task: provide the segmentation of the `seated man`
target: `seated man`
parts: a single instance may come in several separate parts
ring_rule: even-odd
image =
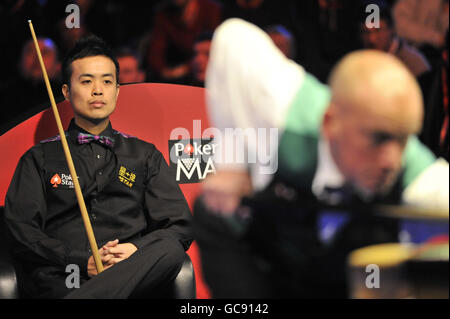
[[[151,144],[113,129],[109,117],[115,108],[119,92],[119,65],[108,46],[99,38],[92,36],[80,40],[67,56],[62,67],[64,84],[61,91],[73,107],[74,115],[66,134],[86,204],[105,270],[98,275],[82,221],[71,176],[68,169],[59,136],[45,140],[25,153],[19,161],[5,200],[5,218],[16,244],[13,253],[22,269],[20,280],[25,298],[101,298],[164,297],[169,295],[172,282],[178,273],[191,242],[189,223],[191,217],[188,206],[161,153]],[[66,268],[79,269],[81,286],[66,284]]]
[[[256,211],[240,200],[246,195],[264,201],[286,198],[305,206],[313,199],[331,203],[349,203],[370,204],[377,203],[424,202],[416,194],[428,194],[428,200],[448,208],[448,163],[435,160],[431,152],[420,143],[415,135],[421,130],[423,108],[420,89],[415,79],[403,64],[391,55],[378,51],[358,51],[345,56],[333,70],[328,87],[320,83],[300,66],[285,58],[264,33],[253,25],[234,18],[221,25],[214,36],[206,82],[208,103],[212,124],[222,132],[230,128],[259,129],[278,128],[281,136],[276,153],[268,147],[268,139],[256,140],[246,135],[239,140],[249,141],[241,148],[229,148],[236,136],[223,136],[219,149],[226,151],[238,149],[249,154],[272,153],[271,161],[251,163],[216,160],[217,174],[209,177],[203,182],[203,191],[194,209],[196,238],[201,250],[205,277],[215,297],[346,297],[344,267],[345,257],[349,250],[373,243],[398,240],[397,226],[378,222],[361,227],[360,221],[350,221],[349,231],[339,231],[339,225],[347,223],[345,216],[318,216],[313,212],[284,213],[283,207],[260,205]],[[316,229],[322,223],[330,224],[329,231],[318,235]],[[427,171],[440,172],[431,184],[426,180]],[[429,193],[436,190],[432,199]]]

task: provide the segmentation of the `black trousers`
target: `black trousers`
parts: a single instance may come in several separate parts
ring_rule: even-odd
[[[204,278],[210,288],[213,298],[271,298],[269,284],[263,261],[255,253],[253,245],[248,239],[245,233],[240,233],[222,218],[207,210],[200,198],[195,203],[193,218],[193,225],[194,237],[201,251],[200,257],[201,257],[202,270]]]
[[[194,237],[199,247],[204,277],[210,288],[214,298],[348,298],[348,291],[346,273],[346,260],[348,253],[358,248],[374,244],[397,241],[398,228],[396,221],[359,214],[354,216],[337,233],[331,243],[323,244],[319,239],[317,233],[317,219],[319,211],[303,212],[297,208],[293,209],[287,204],[273,200],[267,195],[257,206],[253,206],[251,216],[245,231],[240,231],[224,218],[210,211],[205,207],[201,198],[196,201],[194,208]]]
[[[51,299],[57,298],[78,299],[113,299],[136,298],[173,298],[173,283],[181,268],[185,254],[183,247],[177,240],[167,237],[165,238],[156,238],[136,251],[133,255],[90,279],[85,277],[81,279],[81,284],[79,288],[67,288],[66,279],[69,274],[60,269],[45,267],[36,270],[33,274],[36,294],[32,297]]]

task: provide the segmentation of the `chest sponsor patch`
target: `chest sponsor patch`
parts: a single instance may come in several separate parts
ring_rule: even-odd
[[[125,166],[121,165],[119,169],[118,176],[118,180],[122,183],[131,188],[134,184],[136,180],[136,174],[133,172],[127,169]]]
[[[53,189],[73,189],[74,187],[73,181],[71,176],[70,174],[62,173],[57,173],[53,174],[49,181]]]

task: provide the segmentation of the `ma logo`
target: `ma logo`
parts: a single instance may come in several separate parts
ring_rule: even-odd
[[[213,157],[217,144],[214,144],[212,139],[188,139],[184,140],[169,140],[170,165],[176,167],[176,174],[175,179],[179,184],[186,183],[196,183],[204,179],[209,173],[215,173],[215,167],[213,161]]]

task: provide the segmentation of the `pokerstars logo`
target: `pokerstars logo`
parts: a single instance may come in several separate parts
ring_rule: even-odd
[[[60,174],[56,174],[51,178],[50,183],[54,186],[52,187],[57,188],[60,183],[61,185],[61,179],[59,175]]]
[[[215,173],[215,167],[213,161],[213,157],[217,146],[210,137],[209,139],[193,139],[169,140],[169,150],[171,162],[171,166],[175,166],[176,170],[175,180],[180,184],[185,183],[196,183],[204,179],[209,173]]]
[[[53,188],[74,188],[74,186],[72,178],[70,174],[66,174],[62,173],[58,174],[59,173],[56,173],[51,177],[50,182]]]
[[[187,155],[190,156],[196,156],[201,155],[201,156],[205,155],[210,156],[214,154],[215,148],[218,146],[215,144],[208,144],[211,140],[209,139],[207,140],[193,141],[193,144],[189,143],[185,145],[182,141],[175,143],[174,145],[176,153],[177,156],[181,156],[181,151]],[[207,144],[204,143],[206,142]]]
[[[190,143],[188,144],[184,147],[184,148],[183,152],[189,155],[192,155],[194,152],[194,148]],[[178,143],[176,144],[176,148],[180,149],[178,148],[184,144]]]

